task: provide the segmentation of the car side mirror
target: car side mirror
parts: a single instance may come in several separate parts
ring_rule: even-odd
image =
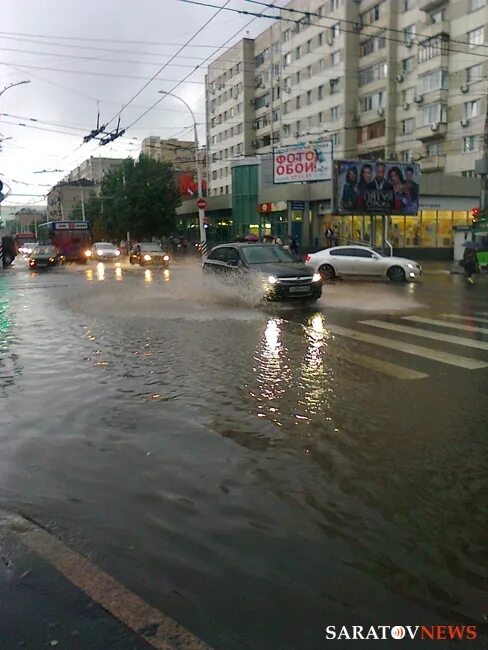
[[[234,267],[239,265],[239,260],[229,260],[228,263],[230,266],[234,266]]]

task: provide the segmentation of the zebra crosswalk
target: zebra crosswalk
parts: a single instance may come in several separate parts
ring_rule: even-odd
[[[349,339],[374,348],[380,348],[454,367],[470,371],[488,368],[488,339],[483,340],[482,335],[488,335],[488,328],[473,324],[477,317],[482,315],[481,311],[469,316],[437,314],[426,316],[406,316],[395,319],[365,319],[358,322],[356,327],[347,327],[333,323],[326,326],[329,332],[338,338]],[[397,363],[390,357],[386,360],[366,354],[347,350],[344,355],[346,361],[398,379],[423,379],[429,376],[427,372],[409,368]],[[420,338],[437,342],[436,347],[429,347],[428,343],[419,345]],[[383,331],[380,336],[378,330]]]

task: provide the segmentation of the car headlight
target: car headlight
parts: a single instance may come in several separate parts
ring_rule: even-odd
[[[29,263],[32,267],[35,263],[35,262],[32,258],[30,261],[29,259]]]
[[[169,259],[170,259],[168,255],[164,255],[163,258],[164,261],[169,261]]]
[[[321,277],[320,273],[314,273],[312,277],[312,281],[313,283],[320,282],[322,278]]]
[[[91,257],[92,255],[92,251],[90,250],[86,250],[85,252],[85,256],[87,257]]]
[[[276,276],[270,275],[267,278],[267,282],[272,285],[276,283],[277,283],[278,280]]]
[[[53,262],[56,260],[54,258],[50,257],[49,260],[49,262]]]
[[[415,266],[411,263],[408,263],[407,266],[409,269],[413,269],[414,267]]]
[[[115,254],[117,257],[120,256],[120,250],[116,250]]]
[[[149,254],[145,254],[143,259],[146,261],[150,261],[152,259],[150,255]]]

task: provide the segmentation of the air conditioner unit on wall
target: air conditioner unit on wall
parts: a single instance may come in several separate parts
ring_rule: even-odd
[[[469,120],[465,118],[464,118],[460,120],[460,124],[463,128],[468,126],[469,124]]]
[[[379,107],[381,108],[378,108],[377,112],[379,116],[383,116],[385,113],[385,109],[383,107]]]
[[[439,129],[439,123],[431,123],[430,126],[431,131],[435,132],[436,131]]]
[[[404,77],[403,74],[400,73],[396,75],[396,80],[398,83],[402,83],[404,81]]]
[[[408,110],[410,105],[408,102],[404,102],[402,105],[402,106],[404,110]]]
[[[408,40],[410,41],[405,42],[405,47],[409,49],[412,48],[413,44],[413,41],[412,41]]]
[[[416,95],[414,98],[414,102],[418,104],[422,103],[423,101],[423,96],[421,95]]]
[[[469,85],[465,84],[462,84],[460,87],[460,91],[464,94],[465,94],[469,92]]]

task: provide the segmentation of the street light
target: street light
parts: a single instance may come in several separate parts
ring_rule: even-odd
[[[190,113],[193,121],[195,148],[195,161],[197,174],[198,194],[198,200],[203,199],[202,192],[202,176],[199,158],[199,152],[197,126],[193,111],[187,102],[179,96],[170,92],[162,91],[157,91],[161,94],[172,97],[183,103]],[[198,207],[199,218],[200,238],[201,252],[203,257],[205,257],[207,253],[206,230],[204,224],[205,212],[205,208]]]
[[[8,90],[16,86],[20,86],[19,85],[31,83],[31,81],[29,80],[22,80],[24,81],[16,82],[12,83],[4,87],[0,92],[0,96]]]

